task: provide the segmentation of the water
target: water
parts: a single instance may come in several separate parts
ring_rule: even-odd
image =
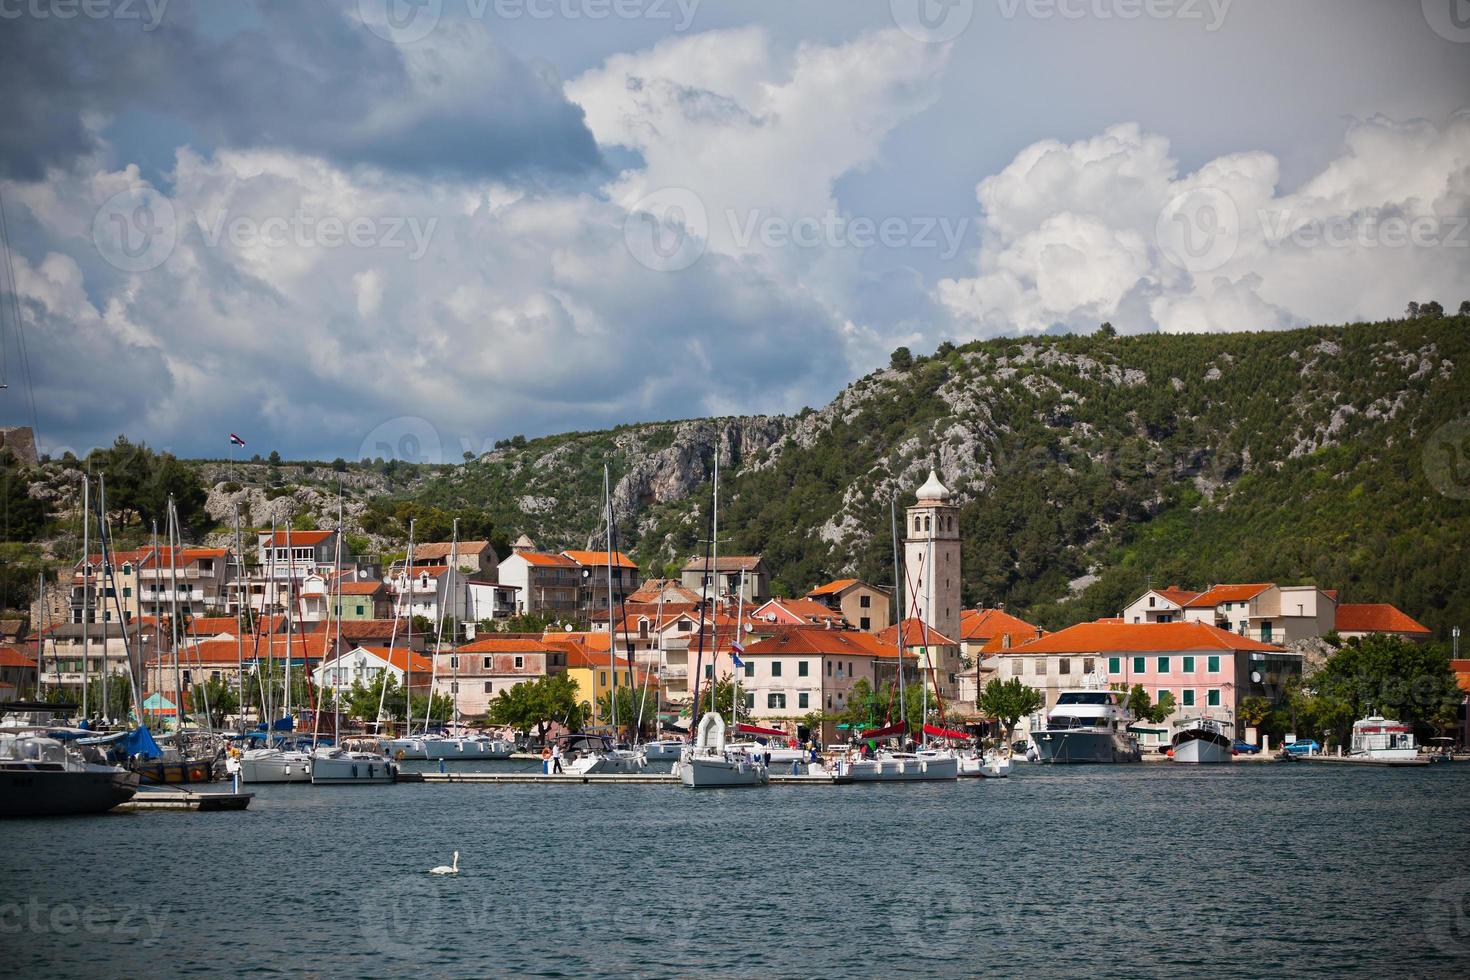
[[[3,823],[0,961],[13,976],[141,976],[166,973],[301,974],[344,977],[634,974],[641,975],[1136,975],[1391,974],[1463,976],[1470,972],[1470,762],[1413,771],[1257,764],[1195,769],[1161,764],[1091,768],[1022,766],[1010,780],[878,786],[800,786],[696,793],[677,786],[400,785],[385,787],[264,786],[245,813],[159,813]],[[463,871],[457,878],[426,875],[459,849]]]

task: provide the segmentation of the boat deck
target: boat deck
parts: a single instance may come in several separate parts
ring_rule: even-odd
[[[246,809],[255,794],[248,792],[233,792],[229,790],[191,790],[168,787],[142,786],[131,800],[114,808],[113,812],[134,812],[158,810],[179,810],[199,812],[209,812]]]

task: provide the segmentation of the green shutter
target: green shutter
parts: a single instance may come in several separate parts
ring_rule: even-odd
[[[1138,656],[1133,658],[1133,673],[1138,674],[1144,673],[1146,669],[1145,665],[1146,661],[1145,657]]]
[[[1220,669],[1220,656],[1209,656],[1207,663],[1208,671],[1211,673],[1218,673]]]
[[[1193,706],[1195,703],[1195,693],[1193,689],[1184,689],[1182,692],[1182,704],[1185,706]]]
[[[1157,657],[1157,671],[1160,673],[1167,673],[1170,669],[1170,658],[1165,656]]]
[[[1219,689],[1212,689],[1208,691],[1207,702],[1210,707],[1218,707],[1221,702]]]
[[[1196,663],[1196,658],[1192,656],[1184,656],[1182,668],[1184,672],[1191,673],[1195,671]]]
[[[1116,674],[1121,672],[1121,658],[1117,657],[1110,657],[1108,660],[1108,670],[1110,674]]]

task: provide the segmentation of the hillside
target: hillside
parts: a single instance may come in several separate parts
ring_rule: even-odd
[[[279,518],[304,526],[335,514],[335,483],[344,479],[349,525],[359,549],[400,550],[407,515],[432,532],[453,515],[501,543],[525,531],[544,548],[584,545],[599,534],[603,464],[610,466],[623,545],[654,575],[700,551],[714,451],[721,451],[721,550],[764,553],[782,590],[794,593],[844,573],[891,581],[888,505],[896,494],[901,508],[932,465],[961,502],[966,604],[1003,602],[1051,627],[1115,611],[1150,583],[1200,585],[1223,580],[1311,582],[1342,590],[1345,601],[1392,601],[1436,629],[1467,619],[1470,588],[1461,557],[1470,549],[1470,422],[1470,384],[1459,366],[1470,362],[1470,319],[1422,317],[1404,321],[1249,334],[1010,338],[952,346],[857,380],[824,409],[799,414],[666,422],[519,441],[461,465],[417,468],[398,465],[236,465],[230,486],[220,463],[201,467],[211,490],[204,507],[220,540],[239,501],[248,526]],[[66,466],[45,464],[45,489],[65,510]]]

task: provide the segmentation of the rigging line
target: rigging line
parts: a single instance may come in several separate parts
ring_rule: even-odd
[[[18,299],[18,285],[15,277],[12,248],[2,198],[0,198],[0,244],[3,244],[4,262],[10,285],[9,294],[20,365],[26,382],[34,442],[39,446],[39,429],[33,379],[26,346]],[[8,379],[3,370],[3,353],[0,353],[0,388],[8,386]],[[3,352],[3,338],[0,338],[0,352]]]

